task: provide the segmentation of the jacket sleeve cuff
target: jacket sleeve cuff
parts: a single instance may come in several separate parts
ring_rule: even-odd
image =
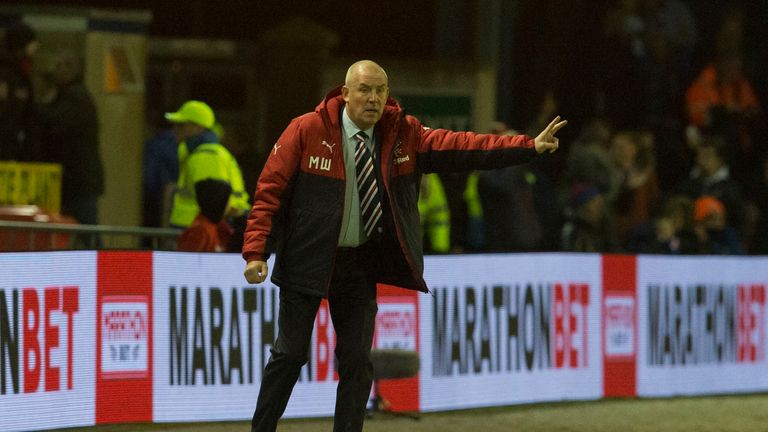
[[[251,251],[247,252],[243,252],[242,255],[245,261],[247,262],[258,261],[262,261],[266,262],[269,258],[269,254],[260,253]]]

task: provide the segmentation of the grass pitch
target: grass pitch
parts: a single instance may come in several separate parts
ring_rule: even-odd
[[[423,414],[419,420],[385,415],[378,415],[365,421],[364,432],[461,432],[470,431],[493,432],[512,432],[516,431],[535,432],[659,432],[763,432],[768,431],[768,395],[731,395],[688,398],[656,399],[634,399],[555,403]],[[177,432],[246,432],[250,431],[248,422],[132,425],[115,425],[86,428],[87,432],[133,432],[154,431]],[[332,419],[313,419],[309,420],[283,420],[277,430],[283,432],[315,432],[332,430]]]

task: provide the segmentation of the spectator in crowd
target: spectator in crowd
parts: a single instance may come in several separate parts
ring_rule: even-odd
[[[740,185],[731,178],[730,171],[727,161],[725,140],[722,136],[710,135],[704,135],[699,138],[696,148],[696,164],[690,173],[689,178],[683,181],[678,190],[692,199],[696,199],[703,196],[712,196],[718,200],[725,206],[728,225],[741,232],[745,219],[745,214],[743,194]]]
[[[466,189],[469,173],[465,172],[447,172],[439,174],[440,180],[443,186],[445,193],[451,218],[450,237],[451,250],[458,253],[467,251],[469,249],[468,240],[468,228],[469,224],[468,207],[467,203],[464,198],[464,192]]]
[[[698,31],[694,15],[684,2],[676,0],[624,0],[616,2],[616,6],[606,14],[604,22],[605,43],[599,60],[606,66],[600,68],[602,80],[597,90],[603,94],[598,109],[620,129],[648,129],[656,136],[654,150],[657,157],[657,172],[660,187],[673,188],[682,179],[680,167],[690,165],[690,155],[683,139],[684,124],[679,114],[683,106],[683,93],[692,76],[691,60],[698,40]]]
[[[180,171],[177,183],[177,190],[174,196],[170,219],[171,227],[188,228],[200,211],[196,199],[194,186],[198,181],[209,178],[226,181],[232,189],[227,217],[240,217],[249,207],[248,196],[244,189],[243,180],[238,163],[229,151],[219,143],[218,136],[212,132],[215,122],[214,112],[205,102],[191,100],[185,103],[176,112],[166,113],[165,118],[173,124],[176,138],[179,143]]]
[[[699,246],[699,253],[711,255],[739,255],[744,254],[739,235],[735,229],[727,224],[726,217],[727,210],[723,203],[711,196],[702,196],[694,201],[695,228],[695,232],[698,238]]]
[[[464,252],[486,250],[488,240],[486,232],[485,215],[478,187],[481,173],[476,171],[469,172],[449,173],[441,173],[440,177],[444,184],[451,214],[451,250],[458,253]],[[509,136],[519,133],[510,129],[504,122],[496,121],[488,133]],[[552,105],[550,110],[541,110],[535,122],[535,127],[545,127],[547,120],[540,120],[546,116],[553,115],[556,105]],[[549,107],[546,103],[550,99],[545,99],[545,107]]]
[[[143,225],[149,227],[160,227],[167,226],[170,209],[170,199],[174,185],[179,176],[179,149],[174,132],[162,114],[156,121],[154,135],[145,141],[143,157]]]
[[[654,134],[654,152],[656,156],[656,169],[659,184],[671,189],[684,177],[685,169],[681,170],[681,166],[687,169],[691,163],[691,156],[682,139],[685,123],[680,114],[684,107],[684,92],[695,71],[692,61],[695,53],[696,43],[699,39],[697,23],[691,10],[684,2],[677,0],[644,0],[648,25],[646,38],[649,50],[649,55],[641,70],[646,84],[643,90],[643,112],[637,114],[641,122],[633,127],[646,128]]]
[[[450,212],[448,206],[446,195],[439,177],[436,173],[431,173],[422,175],[418,202],[418,206],[422,227],[424,234],[424,249],[425,253],[445,253],[450,252],[451,247],[450,238]]]
[[[476,172],[478,193],[482,214],[485,239],[484,250],[497,252],[518,251],[557,250],[560,245],[559,227],[561,210],[558,199],[551,199],[558,193],[536,161],[528,164]],[[535,123],[539,124],[543,116],[552,114],[556,109],[557,104],[552,93],[547,93]],[[505,135],[514,135],[518,132],[509,128],[502,122],[497,122],[490,133]]]
[[[690,198],[680,195],[674,195],[668,198],[654,219],[648,222],[642,223],[633,228],[626,250],[631,253],[646,254],[695,254],[699,252],[698,240],[694,232],[693,215],[693,203]]]
[[[478,173],[474,172],[440,173],[439,178],[444,190],[450,215],[450,250],[456,253],[478,251],[485,247],[485,237],[483,219],[483,211],[477,189]]]
[[[559,200],[550,198],[557,195],[554,186],[534,161],[527,164],[478,172],[477,189],[483,211],[486,240],[485,250],[495,252],[556,250],[560,247],[559,226],[560,222],[559,217],[562,211],[559,205]],[[516,131],[508,128],[499,121],[498,126],[490,132],[505,135],[517,135]]]
[[[609,151],[610,139],[612,135],[612,129],[608,122],[601,118],[594,118],[584,126],[575,142],[570,146],[563,179],[563,183],[570,186],[584,184],[590,184],[597,188],[602,196],[610,201],[614,198],[618,190],[617,175]]]
[[[0,161],[7,160],[27,161],[34,160],[39,157],[39,138],[36,133],[36,124],[37,118],[31,78],[32,68],[32,60],[38,50],[40,45],[32,28],[22,22],[18,22],[5,29],[4,45],[0,51]]]
[[[615,199],[611,204],[615,217],[618,240],[621,245],[626,244],[632,229],[639,224],[649,221],[652,213],[659,202],[661,194],[655,169],[655,160],[653,148],[653,135],[647,131],[619,131],[611,141],[610,153],[618,178],[618,192]]]
[[[725,137],[729,150],[729,161],[734,179],[739,182],[746,193],[753,193],[751,186],[761,181],[754,176],[759,172],[760,155],[765,151],[766,117],[760,102],[760,83],[766,80],[759,79],[762,72],[755,62],[760,56],[761,50],[749,45],[746,35],[748,20],[745,10],[746,4],[726,6],[722,8],[719,20],[708,46],[708,62],[698,77],[690,86],[686,94],[689,120],[693,126],[710,129]],[[759,13],[759,7],[752,6],[749,11]],[[748,68],[752,64],[751,79]],[[762,21],[759,27],[765,27]]]
[[[715,62],[707,65],[700,73],[696,79],[688,88],[686,92],[686,105],[689,122],[693,125],[699,127],[715,126],[718,115],[729,117],[737,121],[747,121],[760,113],[761,108],[750,82],[742,71],[743,60],[740,52],[720,52]]]
[[[741,52],[720,52],[715,62],[706,66],[686,92],[686,107],[690,124],[704,130],[711,130],[723,136],[728,144],[728,154],[730,165],[736,170],[734,178],[745,186],[749,186],[753,180],[750,174],[755,172],[757,168],[754,164],[761,150],[758,145],[764,138],[764,134],[758,132],[763,125],[764,119],[760,104],[750,82],[742,71],[743,60]]]
[[[208,178],[195,183],[195,192],[200,211],[190,226],[180,236],[177,243],[177,251],[200,252],[225,252],[229,242],[229,238],[232,234],[232,228],[224,219],[229,203],[229,198],[232,190],[230,185],[225,181]]]
[[[264,157],[258,153],[254,147],[249,145],[248,136],[241,125],[231,124],[221,124],[217,131],[220,138],[220,143],[227,148],[237,161],[241,169],[246,190],[255,185],[259,174],[264,164]],[[233,234],[227,249],[228,252],[232,252],[241,253],[243,244],[243,236],[247,220],[247,212],[243,212],[240,216],[231,216],[227,219],[233,229]]]
[[[486,237],[484,219],[484,212],[479,194],[478,188],[480,171],[472,171],[468,174],[463,196],[467,211],[467,222],[466,249],[469,251],[478,251],[483,250],[486,246]]]
[[[589,184],[578,184],[571,189],[570,217],[563,227],[562,232],[562,250],[573,252],[593,252],[606,253],[618,251],[613,230],[613,223],[607,210],[605,198],[597,187]]]
[[[266,156],[258,154],[257,149],[253,145],[252,132],[249,127],[241,124],[233,123],[223,123],[221,126],[220,139],[220,143],[226,147],[238,161],[240,165],[246,187],[246,190],[255,185],[259,174],[263,166]]]
[[[53,84],[50,101],[42,107],[42,118],[45,159],[62,165],[62,214],[72,217],[82,224],[98,224],[98,198],[104,193],[104,174],[99,145],[99,114],[90,93],[83,82],[82,61],[73,51],[62,51],[53,56],[45,77]]]
[[[480,172],[479,175],[478,188],[483,210],[487,243],[487,250],[496,252],[509,251],[528,251],[557,250],[561,246],[559,233],[561,209],[560,201],[551,197],[558,195],[554,186],[535,162],[524,165]]]

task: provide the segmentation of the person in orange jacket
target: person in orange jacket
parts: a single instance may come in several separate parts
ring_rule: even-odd
[[[724,53],[718,57],[716,61],[706,66],[697,78],[686,91],[686,108],[690,123],[694,126],[701,127],[713,126],[713,110],[720,109],[729,114],[746,117],[751,117],[760,112],[760,104],[750,83],[742,71],[742,56],[738,53]]]
[[[233,230],[223,218],[228,208],[228,203],[232,188],[226,181],[208,178],[195,183],[195,192],[200,211],[190,226],[181,235],[178,240],[177,251],[198,252],[225,252]]]

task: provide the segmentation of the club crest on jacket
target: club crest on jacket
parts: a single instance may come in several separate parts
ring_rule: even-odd
[[[402,141],[398,140],[395,147],[394,152],[394,163],[398,165],[409,161],[410,159],[409,155],[407,155],[403,156]]]

